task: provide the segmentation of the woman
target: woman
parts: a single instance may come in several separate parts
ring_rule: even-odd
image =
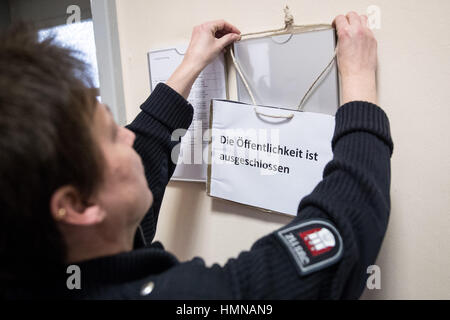
[[[142,111],[129,126],[123,128],[116,126],[107,106],[96,101],[81,63],[70,56],[70,52],[54,45],[50,41],[38,42],[36,34],[23,28],[12,30],[0,38],[0,185],[1,229],[0,253],[1,261],[0,278],[1,294],[7,298],[42,297],[144,299],[321,298],[358,298],[365,285],[366,268],[375,262],[387,225],[389,210],[390,158],[392,147],[387,117],[376,104],[376,41],[367,26],[367,18],[352,12],[333,21],[339,38],[337,56],[341,81],[343,106],[337,112],[333,144],[334,158],[325,168],[323,181],[300,203],[297,217],[288,225],[258,240],[249,252],[244,252],[224,266],[215,265],[208,268],[200,258],[181,263],[158,243],[152,243],[164,190],[175,168],[170,156],[173,145],[169,136],[177,128],[188,128],[192,120],[192,107],[186,100],[193,82],[204,67],[229,45],[240,38],[240,30],[224,21],[209,22],[194,28],[190,44],[182,64],[165,84],[159,84],[141,107]],[[304,235],[319,231],[332,237],[334,242],[325,252],[313,252]],[[66,270],[80,270],[80,284]]]

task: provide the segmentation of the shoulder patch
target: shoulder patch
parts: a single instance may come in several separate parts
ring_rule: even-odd
[[[296,225],[277,231],[276,235],[292,257],[296,265],[300,275],[306,275],[325,268],[336,263],[341,259],[343,252],[343,241],[337,229],[328,221],[321,219],[313,219],[300,222]]]

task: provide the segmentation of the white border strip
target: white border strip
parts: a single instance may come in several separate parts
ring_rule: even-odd
[[[126,115],[121,62],[119,36],[118,32],[116,4],[116,0],[91,0],[91,9],[94,29],[99,75],[101,101],[109,106],[117,123],[122,126],[126,124]]]

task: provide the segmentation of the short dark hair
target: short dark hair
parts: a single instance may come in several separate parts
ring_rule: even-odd
[[[87,199],[95,190],[102,178],[101,164],[102,160],[100,149],[93,137],[91,125],[97,102],[96,95],[88,75],[87,66],[81,61],[74,57],[74,51],[57,46],[52,37],[43,40],[39,40],[37,31],[29,25],[21,23],[16,25],[0,36],[0,254],[0,288],[16,284],[33,271],[50,273],[63,265],[66,257],[66,250],[63,239],[50,212],[50,200],[53,193],[61,186],[70,185],[76,187],[83,199]]]

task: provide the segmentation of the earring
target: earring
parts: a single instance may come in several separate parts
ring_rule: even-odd
[[[66,214],[66,210],[64,208],[60,208],[57,213],[58,219],[62,219],[65,215]]]

